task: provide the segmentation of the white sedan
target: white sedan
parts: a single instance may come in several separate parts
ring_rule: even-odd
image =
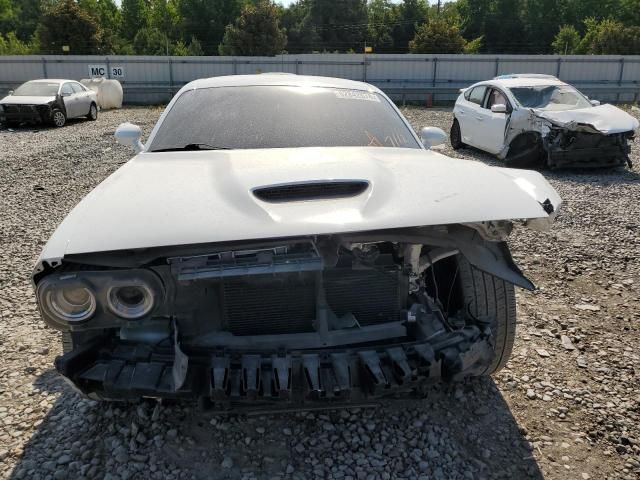
[[[50,124],[56,127],[61,127],[65,125],[68,119],[82,117],[96,121],[98,114],[98,105],[96,93],[78,82],[73,80],[45,79],[28,81],[20,86],[0,100],[0,122],[12,127],[25,123],[39,123]]]
[[[631,168],[629,140],[633,139],[639,124],[637,119],[614,106],[589,99],[573,87],[551,76],[534,74],[503,75],[492,80],[477,83],[461,91],[454,108],[454,119],[450,134],[451,145],[455,149],[472,146],[495,155],[509,166],[518,167],[530,167],[545,166],[550,168],[619,166],[627,163]]]
[[[255,409],[359,401],[413,391],[432,379],[457,380],[468,376],[492,374],[506,364],[513,346],[516,323],[514,285],[533,288],[513,262],[506,241],[514,222],[537,228],[550,226],[562,201],[540,173],[491,167],[476,162],[452,159],[427,148],[446,139],[444,132],[426,128],[419,137],[385,94],[371,85],[347,80],[280,74],[265,74],[198,79],[182,88],[168,105],[144,146],[139,127],[125,123],[115,132],[118,142],[135,148],[137,155],[88,194],[62,222],[43,250],[32,277],[43,321],[63,332],[65,354],[56,359],[57,370],[89,397],[104,399],[137,399],[141,397],[197,397],[223,408],[246,404]]]

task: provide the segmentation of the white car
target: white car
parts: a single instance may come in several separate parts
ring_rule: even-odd
[[[96,93],[78,82],[72,80],[46,79],[28,81],[20,86],[0,100],[0,123],[4,123],[9,127],[13,127],[23,123],[39,123],[50,124],[56,127],[61,127],[65,125],[68,119],[82,117],[95,121],[98,116],[98,105]]]
[[[474,161],[454,160],[427,148],[447,138],[442,130],[423,129],[421,140],[391,101],[377,87],[349,80],[280,74],[266,74],[199,79],[182,88],[167,107],[144,146],[139,127],[125,123],[116,130],[116,139],[139,153],[88,194],[63,221],[45,246],[32,276],[43,321],[63,332],[64,355],[56,359],[57,370],[89,397],[105,399],[136,399],[142,397],[200,397],[224,409],[243,403],[253,407],[358,401],[419,389],[427,381],[443,378],[449,380],[495,372],[507,362],[513,343],[516,323],[514,285],[533,288],[513,262],[506,241],[514,223],[534,228],[548,228],[562,202],[557,193],[538,172],[490,167]]]
[[[590,100],[575,88],[549,75],[527,74],[498,76],[492,80],[477,83],[461,91],[454,108],[454,119],[450,134],[451,145],[455,149],[471,146],[495,155],[509,166],[518,167],[535,167],[540,166],[552,168],[620,166],[626,163],[631,167],[629,141],[633,139],[639,124],[638,120],[614,106]]]

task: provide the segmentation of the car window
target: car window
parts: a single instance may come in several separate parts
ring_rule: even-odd
[[[76,83],[71,83],[71,86],[72,88],[75,93],[82,93],[85,91],[83,87],[80,84]]]
[[[567,110],[579,108],[586,108],[592,106],[588,99],[577,90],[569,85],[551,85],[547,86],[517,87],[511,89],[511,91],[520,105],[527,108],[532,108],[548,110]]]
[[[179,148],[192,144],[201,144],[218,148],[241,149],[301,147],[362,146],[421,148],[413,133],[387,99],[377,93],[358,90],[302,86],[240,86],[196,89],[183,92],[164,117],[148,150],[153,151]]]
[[[58,94],[59,87],[60,87],[59,83],[35,82],[26,82],[15,90],[13,94],[15,96],[54,96]]]
[[[70,83],[65,83],[62,88],[60,92],[64,95],[70,95],[74,93]]]
[[[503,93],[496,89],[492,89],[488,97],[486,108],[490,110],[492,106],[496,104],[502,104],[508,107],[509,103],[507,99]]]
[[[473,103],[475,103],[479,105],[482,105],[487,87],[485,86],[479,86],[472,89],[467,100]]]

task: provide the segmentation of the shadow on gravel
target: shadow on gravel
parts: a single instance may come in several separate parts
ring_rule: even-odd
[[[34,381],[34,408],[38,392],[54,392],[60,395],[25,446],[9,479],[145,479],[292,478],[379,478],[436,479],[543,478],[525,437],[526,433],[517,423],[492,379],[484,378],[453,385],[430,387],[425,399],[398,399],[370,408],[279,413],[271,415],[223,415],[201,410],[192,403],[164,405],[149,401],[136,404],[102,404],[80,398],[54,370],[48,370]]]

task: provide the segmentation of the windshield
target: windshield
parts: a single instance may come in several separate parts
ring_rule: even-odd
[[[15,96],[54,96],[58,94],[59,84],[55,83],[35,82],[27,82],[22,85],[15,90],[13,94]]]
[[[533,108],[547,110],[566,110],[590,107],[592,106],[588,99],[573,87],[566,85],[552,85],[550,86],[541,86],[521,87],[511,88],[511,91],[521,106],[528,108]]]
[[[150,146],[149,151],[188,148],[201,145],[204,149],[245,149],[301,147],[358,146],[421,148],[412,133],[392,106],[385,98],[375,93],[347,89],[289,86],[241,86],[199,89],[186,91],[179,97],[162,122]]]

